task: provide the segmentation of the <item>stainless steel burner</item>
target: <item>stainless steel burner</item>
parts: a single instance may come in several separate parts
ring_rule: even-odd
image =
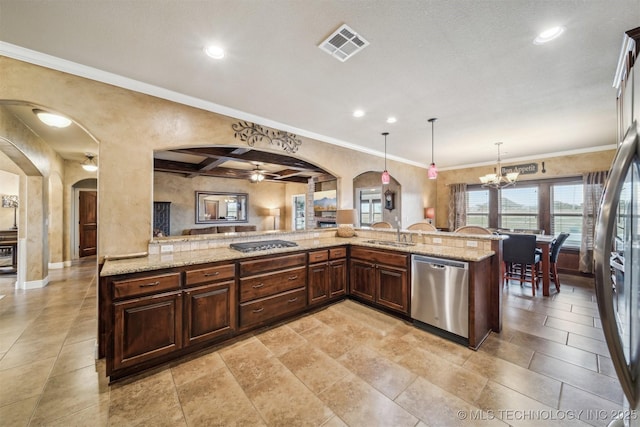
[[[241,252],[250,252],[266,250],[279,248],[292,247],[298,246],[295,242],[280,240],[268,240],[266,241],[260,241],[240,243],[234,243],[230,244],[230,248],[237,250]]]

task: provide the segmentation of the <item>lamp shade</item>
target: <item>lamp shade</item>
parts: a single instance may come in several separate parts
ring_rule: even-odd
[[[435,163],[431,163],[427,171],[428,179],[437,179],[438,171],[437,167],[436,167]]]
[[[424,209],[424,217],[428,219],[434,219],[435,217],[435,209],[432,207],[428,207]]]
[[[354,209],[345,209],[343,210],[338,210],[336,214],[336,223],[339,224],[355,224],[356,222],[356,210]]]
[[[381,178],[382,184],[386,185],[390,183],[390,175],[386,170],[382,173]]]

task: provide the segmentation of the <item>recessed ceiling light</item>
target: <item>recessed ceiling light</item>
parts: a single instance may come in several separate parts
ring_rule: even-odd
[[[212,45],[205,47],[204,52],[210,57],[216,59],[220,59],[224,58],[225,54],[224,49],[221,47],[213,45]]]
[[[565,30],[565,28],[561,26],[557,26],[548,29],[542,32],[535,38],[533,43],[537,45],[544,44],[553,40],[562,35]]]
[[[64,128],[69,126],[72,122],[71,120],[63,116],[47,112],[43,110],[37,109],[32,109],[33,113],[39,118],[39,120],[51,127]]]
[[[365,113],[363,110],[356,110],[353,112],[353,116],[357,118],[362,117],[366,114]]]
[[[396,123],[397,121],[398,120],[394,117],[391,117],[387,118],[386,122],[389,123]]]

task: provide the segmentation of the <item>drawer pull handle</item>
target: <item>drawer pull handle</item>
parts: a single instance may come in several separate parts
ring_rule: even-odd
[[[294,297],[296,298],[289,299],[288,302],[288,303],[292,303],[297,301],[298,299],[298,297]]]
[[[260,288],[264,286],[264,283],[260,283],[256,285],[251,286],[255,289],[256,289]]]
[[[204,273],[204,276],[207,277],[214,276],[218,276],[220,274],[217,270],[216,272],[208,273]]]
[[[261,308],[253,310],[251,311],[254,313],[259,313],[263,311],[264,309],[262,306]]]
[[[288,279],[289,281],[296,280],[298,277],[298,275],[293,275],[295,276],[289,276]]]
[[[147,287],[151,287],[158,286],[160,283],[160,281],[155,281],[155,282],[144,284],[138,285],[142,288]]]

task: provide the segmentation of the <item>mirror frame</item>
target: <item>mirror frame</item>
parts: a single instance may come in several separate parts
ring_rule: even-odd
[[[195,191],[195,224],[221,224],[244,223],[248,223],[248,214],[249,200],[248,193],[222,192],[200,191]],[[209,196],[229,196],[231,195],[237,197],[245,197],[245,210],[244,219],[235,219],[231,220],[223,219],[201,219],[201,203],[204,207],[204,197]],[[204,213],[202,213],[202,217],[204,217]]]

